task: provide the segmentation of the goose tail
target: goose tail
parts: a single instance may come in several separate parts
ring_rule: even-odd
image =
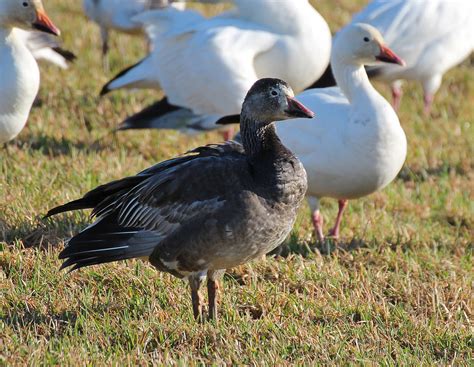
[[[67,242],[66,246],[60,254],[59,258],[64,260],[61,269],[70,267],[69,271],[73,271],[83,267],[99,264],[135,258],[149,257],[160,242],[160,237],[155,233],[138,228],[132,227],[124,227],[120,225],[116,214],[112,214],[99,219],[94,223],[72,238]]]
[[[116,130],[147,129],[166,129],[177,130],[189,134],[216,129],[220,127],[216,122],[220,116],[210,115],[200,115],[193,112],[192,110],[171,104],[166,97],[161,100],[152,104],[141,111],[129,117],[122,122]]]
[[[104,85],[100,92],[100,96],[103,96],[114,90],[125,88],[130,89],[158,89],[160,88],[159,84],[151,73],[154,69],[152,65],[151,55],[146,57],[137,63],[128,67],[120,72],[112,79]]]

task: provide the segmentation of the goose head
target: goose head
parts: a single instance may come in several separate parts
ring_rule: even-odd
[[[0,0],[0,26],[9,27],[30,28],[55,35],[59,35],[60,31],[54,24],[47,15],[45,11],[41,0]]]
[[[248,118],[257,123],[265,125],[277,121],[298,118],[313,118],[315,114],[294,98],[294,93],[290,86],[285,82],[279,79],[269,78],[263,78],[254,83],[254,84],[248,92],[245,98],[242,108],[242,116]]]
[[[390,63],[405,66],[405,62],[388,47],[379,31],[371,25],[362,23],[356,23],[346,27],[337,34],[334,44],[333,56],[343,62],[358,65],[376,65],[382,63]]]

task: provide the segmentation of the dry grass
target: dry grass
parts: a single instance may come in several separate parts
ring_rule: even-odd
[[[158,97],[155,92],[117,93],[99,101],[96,94],[111,75],[102,73],[97,29],[82,18],[79,1],[51,0],[45,3],[52,17],[64,32],[65,45],[78,53],[79,61],[67,72],[42,64],[42,107],[33,110],[28,126],[15,142],[0,150],[0,229],[1,247],[0,349],[2,365],[85,365],[234,363],[239,364],[353,364],[472,365],[473,331],[473,222],[474,72],[469,62],[447,74],[431,118],[423,118],[421,89],[413,84],[408,87],[399,116],[409,139],[409,156],[401,176],[384,191],[352,203],[345,218],[341,249],[329,255],[309,251],[313,241],[307,210],[303,210],[288,246],[291,253],[287,258],[270,258],[231,271],[225,280],[220,324],[194,324],[186,284],[168,275],[155,272],[148,264],[132,261],[90,268],[69,275],[59,271],[58,254],[65,240],[87,223],[87,213],[75,213],[45,221],[40,218],[49,208],[75,198],[103,182],[127,175],[200,144],[220,139],[215,132],[190,138],[171,132],[130,132],[114,135],[109,132],[121,118]],[[142,41],[114,34],[111,68],[115,72],[138,59],[145,51]],[[362,0],[317,1],[317,7],[335,30],[366,2]],[[324,201],[324,212],[333,219],[337,208],[334,201]],[[387,87],[378,86],[388,96]]]

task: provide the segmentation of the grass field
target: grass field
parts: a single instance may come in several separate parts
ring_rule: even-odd
[[[48,0],[45,4],[53,20],[63,31],[65,46],[78,53],[79,59],[68,72],[42,64],[41,107],[33,109],[27,127],[15,141],[0,149],[0,285],[0,365],[87,365],[232,363],[237,364],[335,364],[472,365],[474,304],[473,291],[474,67],[471,59],[447,74],[437,97],[431,118],[423,117],[421,87],[408,84],[399,117],[410,141],[406,165],[396,181],[382,192],[351,203],[343,223],[342,240],[336,252],[308,251],[315,241],[307,209],[302,210],[285,257],[269,258],[230,271],[224,281],[219,323],[195,324],[187,284],[166,274],[157,273],[150,265],[136,260],[83,269],[70,275],[60,270],[57,256],[65,240],[88,223],[88,213],[75,213],[46,220],[40,219],[49,208],[76,198],[101,183],[128,175],[198,145],[221,140],[216,132],[189,138],[174,132],[143,131],[114,134],[109,133],[122,118],[159,96],[153,92],[119,92],[101,100],[97,98],[101,85],[123,67],[135,62],[144,52],[143,41],[114,33],[109,76],[102,71],[97,28],[82,17],[79,0]],[[350,14],[365,5],[365,0],[319,0],[316,5],[334,31],[350,19]],[[329,223],[336,216],[336,202],[327,199],[322,206]],[[379,89],[388,97],[388,87],[378,84]]]

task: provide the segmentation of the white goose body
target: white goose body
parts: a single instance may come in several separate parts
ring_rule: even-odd
[[[26,124],[30,110],[39,88],[40,79],[39,68],[32,54],[20,34],[18,27],[28,29],[32,28],[56,35],[60,34],[59,30],[46,15],[41,0],[1,0],[0,5],[0,144],[7,142],[16,137]]]
[[[365,24],[355,24],[339,34],[335,41],[331,58],[331,65],[339,87],[308,90],[297,96],[300,101],[316,112],[314,121],[298,119],[287,125],[277,124],[278,133],[284,144],[296,154],[305,167],[308,177],[308,188],[307,195],[314,214],[313,218],[318,236],[322,240],[322,218],[319,213],[319,198],[330,197],[340,200],[340,211],[333,235],[337,237],[342,213],[348,199],[360,198],[383,188],[394,179],[402,167],[406,157],[407,147],[406,137],[394,109],[375,89],[369,81],[364,65],[373,64],[382,58],[387,62],[403,64],[403,61],[385,46],[379,32],[374,28]]]
[[[25,125],[28,119],[29,113],[39,88],[40,80],[39,68],[36,61],[31,53],[19,37],[17,38],[15,29],[6,30],[0,29],[0,108],[0,143],[8,142],[18,135]]]
[[[339,88],[316,89],[303,92],[297,99],[317,113],[316,121],[297,120],[288,128],[282,124],[278,124],[278,133],[285,145],[294,151],[305,167],[308,175],[308,195],[318,198],[329,197],[340,199],[353,199],[365,196],[383,188],[394,179],[402,167],[405,160],[407,146],[405,134],[391,105],[371,87],[366,75],[365,80],[355,94],[351,104]]]
[[[144,13],[136,18],[145,28],[154,45],[152,53],[141,62],[107,84],[104,92],[120,88],[162,88],[171,104],[190,109],[195,115],[225,115],[238,113],[246,92],[258,78],[275,77],[286,80],[296,92],[302,91],[321,76],[329,62],[331,43],[331,37],[328,25],[307,0],[234,0],[235,8],[208,20],[192,10],[179,12],[174,9]]]

